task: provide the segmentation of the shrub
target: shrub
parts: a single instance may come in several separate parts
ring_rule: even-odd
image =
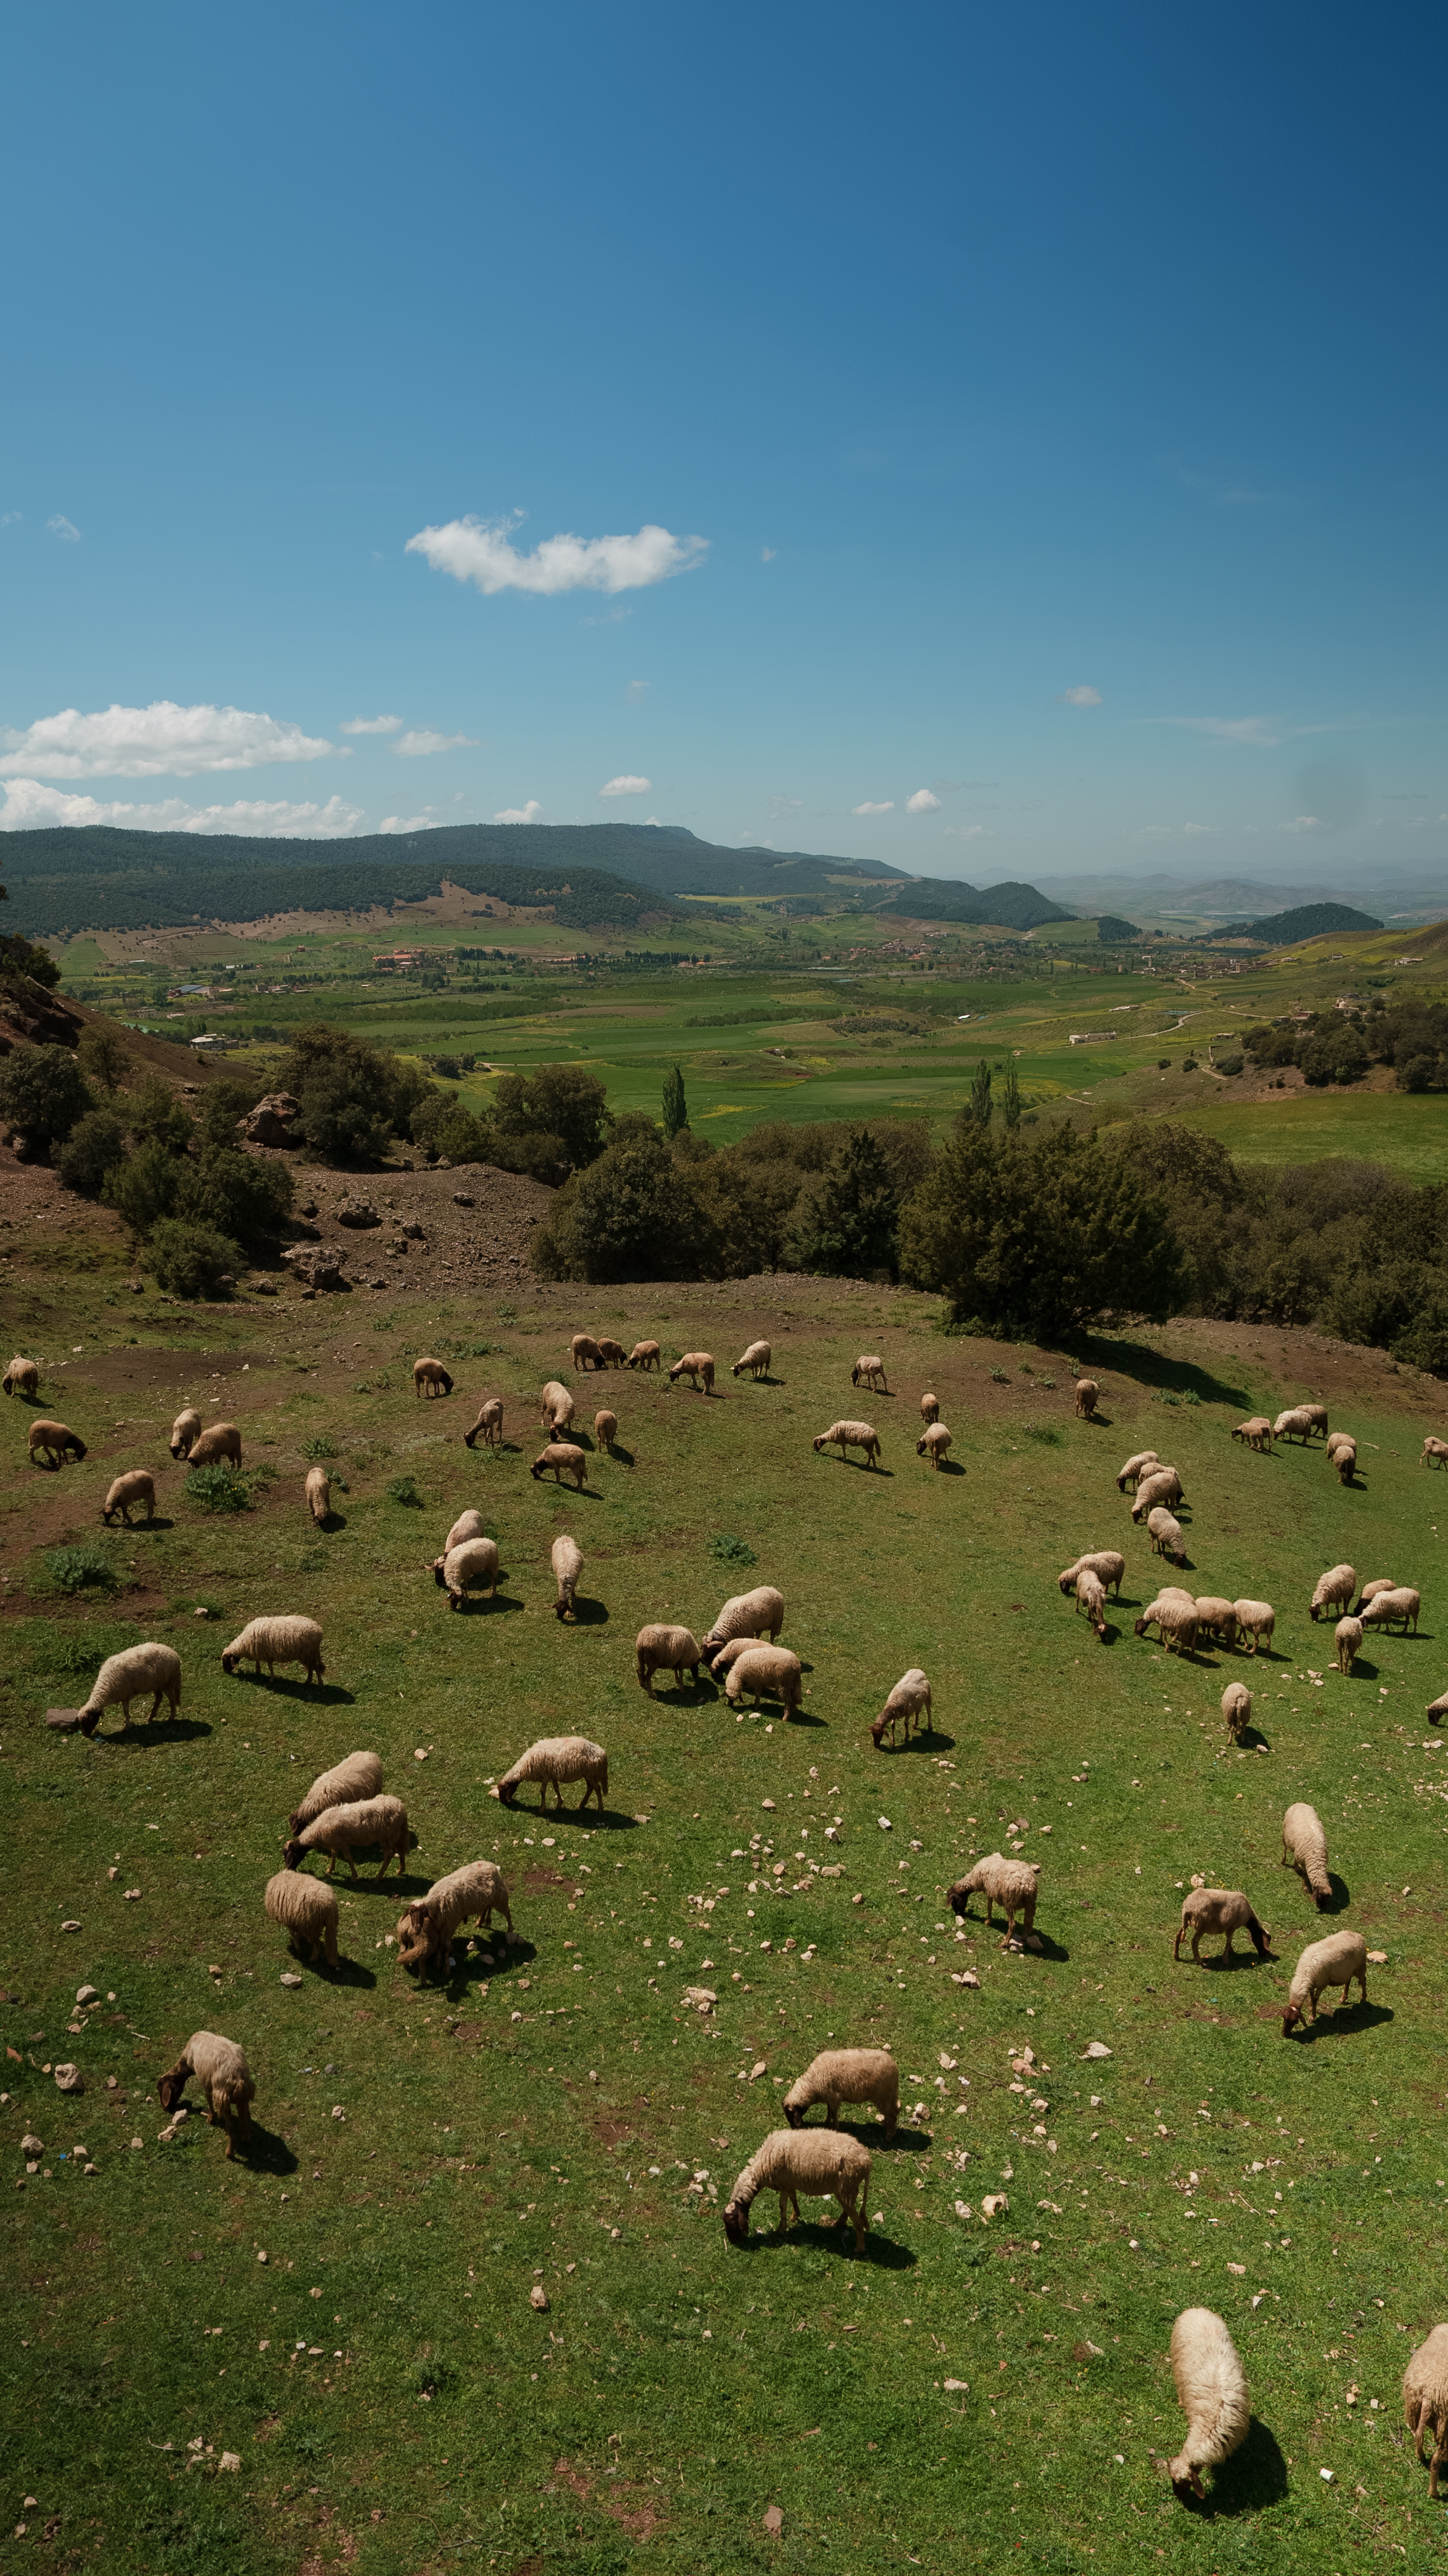
[[[396,1055],[328,1024],[316,1024],[298,1032],[279,1069],[278,1087],[292,1092],[299,1101],[299,1132],[322,1160],[345,1168],[376,1162],[385,1155],[393,1133],[410,1134],[413,1115],[423,1102],[434,1096],[432,1085],[416,1066],[404,1065]]]
[[[263,1161],[230,1145],[206,1151],[197,1163],[188,1163],[180,1178],[175,1212],[193,1225],[212,1228],[220,1235],[245,1241],[280,1231],[294,1198],[292,1176],[282,1164]]]
[[[1199,1069],[1197,1060],[1189,1056],[1183,1059],[1182,1067],[1183,1073],[1189,1073]]]
[[[989,1374],[992,1382],[1003,1385],[1009,1383],[1008,1374],[998,1366],[992,1368]]]
[[[123,1085],[130,1061],[119,1032],[111,1023],[100,1021],[83,1029],[77,1048],[77,1058],[82,1072],[108,1095],[113,1095]]]
[[[1216,1068],[1223,1076],[1236,1076],[1244,1070],[1244,1058],[1239,1052],[1216,1057]]]
[[[424,1498],[412,1475],[400,1475],[389,1480],[384,1490],[387,1499],[402,1506],[418,1508],[422,1507]]]
[[[16,1046],[0,1068],[0,1117],[21,1132],[28,1154],[42,1159],[67,1138],[80,1119],[96,1105],[71,1050],[55,1042],[37,1046]]]
[[[582,1067],[548,1062],[537,1067],[532,1077],[505,1074],[497,1081],[493,1106],[493,1120],[500,1144],[519,1150],[528,1136],[562,1144],[561,1160],[568,1168],[579,1171],[595,1161],[604,1149],[609,1124],[604,1083]]]
[[[534,1239],[531,1257],[543,1276],[601,1282],[722,1275],[722,1245],[718,1226],[698,1187],[650,1120],[634,1114],[617,1121],[613,1143],[584,1171],[575,1173],[562,1192],[556,1210]]]
[[[79,1194],[94,1198],[100,1197],[107,1175],[125,1159],[126,1133],[122,1119],[110,1107],[90,1110],[77,1121],[55,1155],[55,1165],[63,1185]]]
[[[213,1294],[223,1281],[234,1273],[242,1258],[239,1246],[208,1225],[165,1216],[153,1225],[147,1245],[148,1261],[159,1287],[173,1296],[189,1300]]]
[[[180,1189],[183,1167],[180,1158],[157,1140],[146,1141],[108,1171],[102,1193],[107,1203],[114,1208],[137,1241],[145,1240],[159,1220],[173,1215]]]
[[[112,1591],[119,1587],[120,1578],[113,1563],[96,1543],[82,1543],[46,1549],[43,1553],[43,1564],[52,1581],[64,1594],[73,1595],[88,1590]]]
[[[717,1534],[710,1539],[709,1552],[712,1559],[723,1564],[748,1568],[758,1562],[756,1552],[735,1535]]]
[[[1061,1445],[1062,1433],[1056,1425],[1049,1423],[1026,1422],[1021,1427],[1023,1437],[1041,1445]]]
[[[341,1453],[336,1442],[326,1435],[319,1434],[312,1437],[301,1444],[300,1454],[304,1461],[314,1463],[337,1458]]]
[[[849,1129],[817,1180],[802,1191],[789,1232],[787,1251],[797,1267],[830,1275],[895,1277],[900,1198],[886,1159],[869,1128]],[[973,1105],[971,1115],[989,1123],[988,1093],[984,1113]],[[988,1087],[990,1068],[982,1066]]]
[[[184,1489],[187,1497],[205,1511],[213,1514],[238,1513],[250,1508],[251,1497],[249,1482],[228,1462],[218,1462],[193,1469],[188,1475]]]
[[[204,1149],[232,1148],[235,1144],[238,1122],[251,1110],[262,1095],[255,1081],[247,1082],[222,1074],[208,1082],[198,1101],[195,1122],[198,1137]]]
[[[130,1102],[129,1123],[138,1144],[151,1142],[174,1154],[184,1153],[193,1136],[194,1124],[190,1110],[165,1081],[153,1073]]]

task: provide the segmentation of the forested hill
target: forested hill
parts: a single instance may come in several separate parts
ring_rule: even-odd
[[[1319,936],[1379,931],[1385,926],[1381,921],[1353,907],[1326,900],[1249,921],[1237,921],[1204,936],[1212,943],[1226,938],[1248,937],[1270,947],[1291,945]]]

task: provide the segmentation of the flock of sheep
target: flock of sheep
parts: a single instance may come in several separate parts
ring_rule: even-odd
[[[768,2135],[739,2175],[722,2216],[730,2244],[748,2240],[751,2204],[763,2189],[778,2194],[781,2230],[799,2217],[799,2196],[833,2197],[863,2252],[872,2161],[868,2147],[837,2127],[843,2106],[873,2106],[891,2145],[899,2118],[899,2069],[887,2050],[848,2048],[822,2051],[783,2097],[787,2126]],[[309,1961],[338,1969],[339,1907],[331,1876],[342,1857],[355,1881],[358,1851],[380,1851],[379,1880],[395,1858],[400,1874],[412,1839],[404,1801],[385,1792],[378,1755],[360,1750],[318,1776],[290,1816],[280,1867],[263,1889],[264,1910]],[[651,1697],[658,1672],[722,1675],[729,1701],[768,1699],[796,1712],[804,1689],[800,1658],[778,1645],[786,1603],[772,1585],[727,1600],[702,1641],[682,1626],[647,1624],[635,1639],[636,1680]],[[1238,2449],[1251,2421],[1246,2379],[1224,2320],[1201,2307],[1175,2319],[1170,2356],[1188,2433],[1168,2471],[1179,2494],[1203,2495],[1201,2473]],[[408,1904],[393,1935],[405,1969],[443,1974],[472,1922],[486,1942],[496,1913],[513,1939],[509,1889],[497,1862],[476,1859],[454,1870]],[[1271,1650],[1276,1614],[1269,1602],[1199,1596],[1165,1585],[1134,1623],[1138,1637],[1155,1627],[1164,1650],[1190,1656],[1204,1642]],[[250,2138],[255,2081],[237,2042],[201,2030],[159,2080],[160,2102],[174,2119],[189,2080],[202,2088],[210,2121],[225,2128],[227,2157]],[[82,1710],[49,1712],[51,1725],[93,1733],[106,1707],[180,1710],[181,1662],[174,1648],[151,1641],[105,1659]],[[1383,1578],[1359,1586],[1355,1569],[1343,1563],[1320,1578],[1308,1606],[1311,1619],[1335,1612],[1338,1669],[1350,1673],[1366,1627],[1417,1626],[1419,1593]],[[1000,1907],[1007,1946],[1041,1947],[1034,1930],[1041,1864],[992,1852],[947,1891],[957,1917],[981,1894],[988,1927]],[[606,1749],[581,1735],[536,1741],[497,1782],[493,1794],[510,1805],[525,1782],[538,1783],[541,1807],[574,1782],[602,1809],[609,1782]],[[1448,2325],[1438,2326],[1411,2358],[1403,2382],[1405,2412],[1420,2456],[1431,2429],[1430,2495],[1448,2454]],[[1172,1507],[1185,1501],[1181,1472],[1148,1449],[1127,1458],[1116,1480],[1157,1553],[1184,1567],[1186,1541]],[[1315,2011],[1325,1989],[1366,1992],[1367,1953],[1361,1934],[1342,1929],[1301,1952],[1282,2017],[1284,2036]],[[299,1665],[307,1682],[323,1679],[322,1630],[312,1618],[276,1615],[253,1619],[222,1653],[223,1670]],[[473,1509],[456,1520],[431,1568],[454,1611],[473,1593],[497,1590],[499,1547]],[[1269,1937],[1243,1891],[1195,1886],[1183,1903],[1173,1956],[1189,1936],[1194,1963],[1204,1936],[1247,1934],[1261,1958],[1270,1958]],[[1231,1435],[1253,1449],[1320,1436],[1341,1483],[1353,1483],[1357,1448],[1350,1434],[1330,1434],[1324,1407],[1306,1406],[1244,1422]],[[1298,1800],[1283,1816],[1282,1862],[1297,1868],[1320,1909],[1332,1900],[1325,1830],[1311,1805]],[[565,1438],[576,1416],[573,1393],[556,1379],[543,1388],[542,1419],[550,1438],[530,1471],[585,1483],[588,1453]],[[1103,1639],[1108,1593],[1119,1594],[1127,1563],[1119,1550],[1083,1553],[1057,1580]],[[172,1426],[171,1455],[194,1465],[242,1461],[239,1430],[186,1409]],[[876,1748],[933,1717],[929,1678],[912,1666],[894,1686],[869,1731]],[[578,1333],[569,1346],[575,1372],[660,1368],[658,1342],[621,1343]],[[154,1516],[154,1477],[136,1467],[112,1480],[101,1517]],[[571,1535],[552,1543],[557,1618],[574,1616],[584,1555]],[[862,1451],[867,1469],[878,1465],[882,1443],[870,1423],[840,1419],[814,1439],[814,1450]],[[85,1445],[60,1421],[32,1422],[29,1456],[53,1466],[86,1456]],[[935,1395],[923,1395],[917,1453],[941,1469],[952,1442]],[[1233,1679],[1221,1695],[1228,1733],[1239,1742],[1251,1722],[1252,1692]],[[412,1370],[417,1397],[448,1397],[454,1381],[440,1360],[421,1357]],[[711,1394],[716,1361],[703,1351],[685,1353],[668,1374]],[[503,1401],[488,1399],[463,1440],[493,1446],[503,1438]],[[331,1513],[328,1475],[315,1465],[305,1478],[306,1509],[322,1525]],[[4,1391],[36,1396],[37,1363],[16,1357],[3,1376]],[[756,1340],[733,1366],[733,1376],[768,1377],[772,1348]],[[855,1362],[851,1381],[889,1392],[882,1358],[868,1353]],[[618,1416],[605,1407],[593,1417],[598,1446],[613,1450]],[[1076,1415],[1091,1419],[1100,1389],[1084,1377],[1075,1388]],[[1422,1463],[1448,1466],[1448,1442],[1428,1438]],[[313,1853],[328,1860],[325,1880],[305,1868]],[[813,2106],[824,2106],[824,2126],[804,2123]],[[1442,1723],[1448,1692],[1428,1712]]]

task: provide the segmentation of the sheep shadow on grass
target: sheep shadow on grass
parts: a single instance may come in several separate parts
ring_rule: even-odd
[[[337,1990],[375,1991],[378,1981],[377,1972],[343,1953],[337,1970],[328,1969],[322,1962],[310,1963],[310,1973],[325,1987]],[[294,1970],[309,1971],[309,1962],[301,1949],[291,1952],[291,1964]]]
[[[1359,2000],[1348,2006],[1339,2005],[1335,2010],[1320,2009],[1316,2021],[1300,2026],[1289,2036],[1304,2044],[1311,2044],[1320,2038],[1344,2037],[1392,2023],[1396,2017],[1391,2007]]]
[[[967,1470],[964,1464],[948,1457],[940,1461],[934,1472],[944,1476],[960,1479],[966,1476]]]
[[[160,1718],[109,1730],[100,1727],[89,1740],[92,1744],[114,1750],[128,1747],[141,1750],[160,1745],[175,1745],[212,1736],[213,1729],[209,1722],[197,1719],[169,1719]]]
[[[1244,2441],[1236,2452],[1213,2471],[1206,2498],[1187,2496],[1180,2500],[1185,2513],[1206,2523],[1262,2511],[1286,2498],[1289,2486],[1287,2464],[1275,2434],[1254,2414]]]
[[[253,2118],[250,2139],[245,2145],[237,2144],[235,2161],[251,2171],[277,2175],[292,2175],[298,2170],[298,2158],[292,2149],[280,2135],[264,2127]]]
[[[558,1624],[565,1626],[593,1627],[609,1623],[610,1615],[607,1605],[600,1600],[587,1596],[575,1596],[572,1622],[566,1620]]]
[[[610,1451],[604,1453],[626,1468],[633,1468],[636,1462],[635,1454],[624,1448],[619,1442],[615,1441]]]
[[[730,2248],[730,2252],[759,2258],[786,2246],[824,2256],[832,2255],[852,2262],[861,2260],[886,2270],[905,2271],[916,2268],[919,2258],[912,2250],[883,2235],[872,2221],[866,2227],[864,2255],[855,2256],[853,2224],[837,2217],[834,2224],[803,2217],[781,2229],[776,2224],[766,2228],[756,2226],[742,2245]]]
[[[304,1679],[294,1679],[285,1674],[263,1673],[255,1668],[248,1670],[239,1668],[227,1678],[229,1682],[264,1692],[268,1697],[293,1701],[307,1708],[350,1707],[355,1704],[355,1695],[340,1684],[324,1681],[317,1683]]]
[[[464,1616],[517,1614],[525,1611],[528,1605],[521,1598],[501,1592],[486,1594],[480,1593],[465,1593],[456,1614]]]
[[[900,1744],[882,1742],[878,1749],[882,1754],[899,1755],[928,1752],[931,1759],[939,1758],[940,1750],[953,1751],[958,1740],[933,1726],[925,1725],[916,1729]]]

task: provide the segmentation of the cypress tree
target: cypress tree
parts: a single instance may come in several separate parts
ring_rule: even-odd
[[[665,1077],[662,1096],[663,1120],[665,1139],[671,1142],[688,1124],[684,1079],[677,1063]]]
[[[992,1114],[992,1075],[988,1063],[982,1058],[978,1063],[971,1085],[969,1108],[970,1117],[982,1130],[989,1127]]]

